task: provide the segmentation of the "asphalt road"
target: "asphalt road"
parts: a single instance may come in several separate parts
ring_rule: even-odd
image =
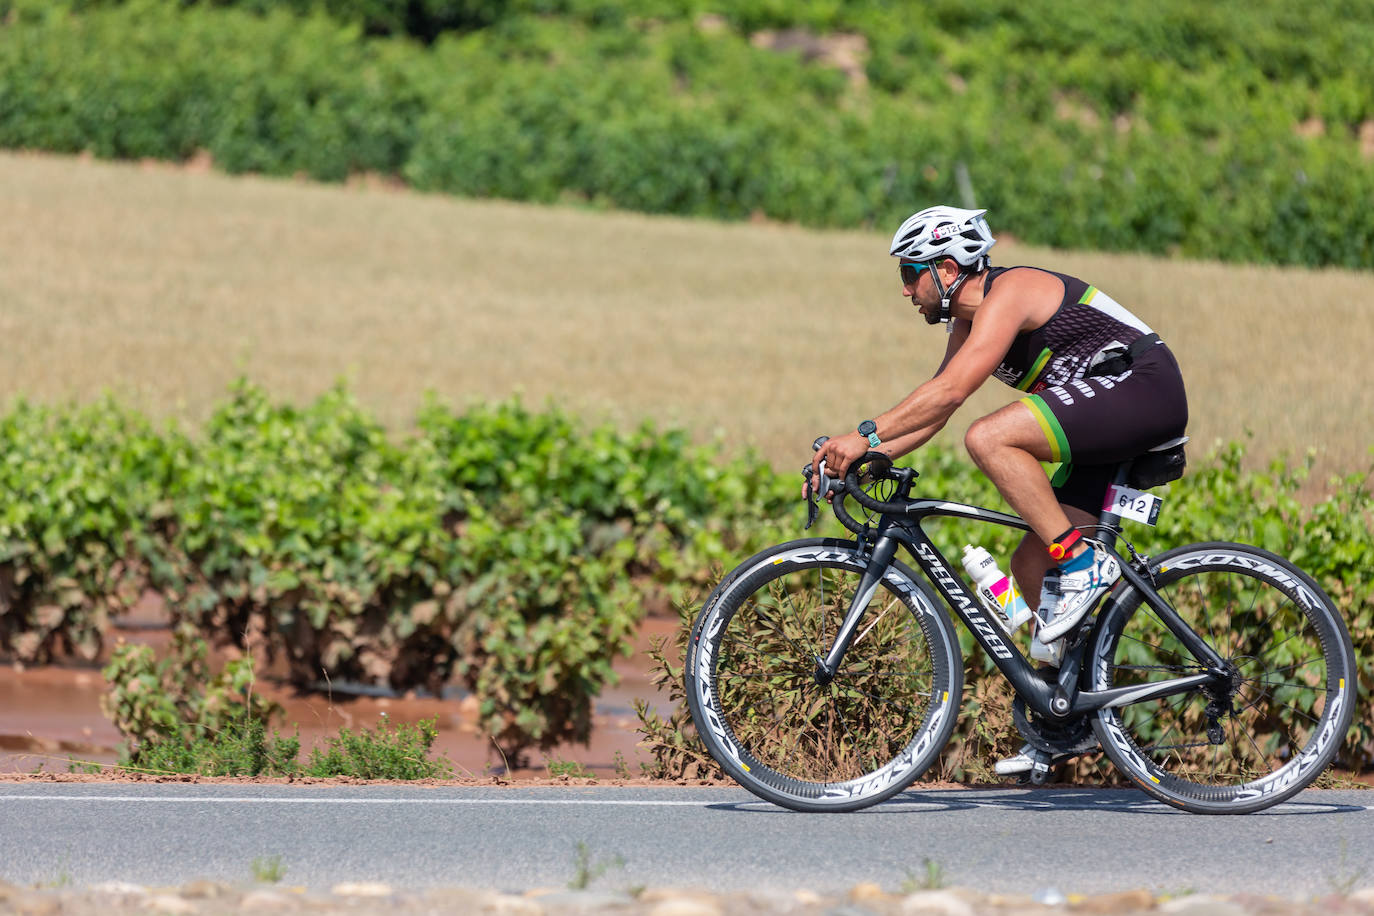
[[[1132,790],[1038,789],[912,791],[882,806],[849,815],[802,815],[761,803],[742,790],[714,788],[470,788],[0,783],[0,878],[22,886],[126,881],[149,886],[179,885],[201,877],[241,884],[253,880],[253,860],[281,862],[287,884],[323,889],[342,881],[382,881],[401,888],[478,887],[512,891],[565,886],[578,874],[578,844],[585,844],[588,868],[607,867],[592,886],[617,891],[638,886],[699,887],[719,891],[772,888],[837,892],[867,881],[893,891],[928,874],[928,859],[946,884],[1027,894],[1046,887],[1083,894],[1138,888],[1161,892],[1259,892],[1304,897],[1374,885],[1374,791],[1308,791],[1269,812],[1240,817],[1200,817],[1172,810]]]

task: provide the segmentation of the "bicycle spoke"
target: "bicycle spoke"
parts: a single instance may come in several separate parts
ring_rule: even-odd
[[[1270,645],[1255,654],[1259,657],[1264,657],[1276,651],[1284,645],[1306,632],[1307,628],[1305,625],[1303,630],[1299,632],[1291,634],[1282,642],[1276,645]]]
[[[889,603],[867,627],[854,638],[852,645],[860,644],[869,633],[882,622],[883,618],[887,615],[888,611],[892,609],[893,605]]]
[[[1285,673],[1290,672],[1297,668],[1307,666],[1319,661],[1324,661],[1320,657],[1316,657],[1279,668],[1275,668],[1270,670],[1269,674],[1278,673]]]
[[[781,624],[775,624],[755,603],[754,610],[754,616],[761,620],[780,636],[788,641],[796,652],[806,658],[812,659],[816,657],[815,652],[797,645],[796,641],[789,636]]]
[[[1255,708],[1258,704],[1261,698],[1269,701],[1270,704],[1277,706],[1282,705],[1282,708],[1289,710],[1313,723],[1315,725],[1320,723],[1320,719],[1312,716],[1300,709],[1294,704],[1278,704],[1272,695],[1265,691],[1260,690],[1254,702],[1247,704],[1246,708]]]
[[[1240,730],[1255,752],[1257,761],[1263,762],[1265,758],[1265,754],[1256,741],[1248,729],[1241,728]]]
[[[897,760],[914,767],[918,761],[899,756],[920,739],[935,696],[950,696],[951,668],[937,666],[929,643],[930,629],[909,600],[884,577],[871,595],[838,671],[822,686],[816,673],[816,660],[830,650],[863,576],[857,562],[765,566],[736,584],[713,610],[725,619],[714,631],[713,678],[708,684],[719,724],[702,729],[715,757],[722,741],[734,747],[727,757],[751,762],[736,775],[752,787],[765,786],[790,798],[818,799],[820,787],[838,782],[851,784]],[[860,782],[855,793],[815,801],[815,806],[832,810],[861,805],[865,790]],[[918,762],[922,769],[934,760],[940,742],[931,743]],[[871,793],[889,793],[893,783],[875,782]],[[941,639],[953,644],[947,621]]]
[[[919,708],[907,706],[895,700],[886,699],[875,694],[852,687],[850,689],[862,696],[875,701],[889,707],[897,708],[915,715],[919,715]]]
[[[1243,683],[1257,685],[1264,688],[1289,688],[1299,690],[1312,690],[1321,693],[1325,693],[1325,686],[1318,687],[1308,684],[1295,682],[1262,680],[1257,678],[1247,678]]]
[[[1326,601],[1298,603],[1296,596],[1299,575],[1279,558],[1241,545],[1208,544],[1163,555],[1154,571],[1152,584],[1185,622],[1235,668],[1231,682],[1213,682],[1187,693],[1143,700],[1099,713],[1151,761],[1153,769],[1141,766],[1136,758],[1116,752],[1107,737],[1103,743],[1112,759],[1150,793],[1185,810],[1228,813],[1257,810],[1283,800],[1309,783],[1338,750],[1339,742],[1317,743],[1319,737],[1346,726],[1353,704],[1346,634]],[[1114,654],[1092,688],[1143,686],[1207,670],[1158,619],[1142,593],[1135,593],[1104,618],[1104,637]],[[1337,671],[1345,676],[1338,693],[1351,700],[1335,704]],[[1257,792],[1259,780],[1291,772],[1291,778],[1270,780]]]

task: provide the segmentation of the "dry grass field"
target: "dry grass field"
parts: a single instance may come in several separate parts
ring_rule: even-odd
[[[107,389],[150,413],[196,421],[225,396],[229,380],[245,374],[282,398],[304,401],[341,377],[384,421],[402,430],[429,388],[453,404],[520,393],[531,406],[551,400],[590,417],[628,422],[648,416],[734,448],[752,444],[779,467],[801,466],[814,435],[843,431],[894,403],[934,370],[945,336],[924,324],[903,301],[886,247],[890,230],[819,232],[781,225],[731,224],[419,195],[364,182],[344,187],[221,175],[211,171],[5,153],[0,162],[0,398],[88,401]],[[1319,473],[1366,468],[1374,438],[1374,273],[1281,269],[1035,249],[1005,240],[993,251],[998,264],[1037,264],[1081,275],[1150,321],[1177,353],[1189,384],[1195,461],[1220,440],[1245,438],[1254,460],[1318,449]],[[982,412],[1012,400],[1012,391],[992,380],[942,434],[953,440]]]

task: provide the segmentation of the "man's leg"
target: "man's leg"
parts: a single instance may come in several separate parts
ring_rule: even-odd
[[[1041,587],[1045,573],[1057,563],[1049,555],[1044,542],[1035,533],[1027,533],[1014,552],[1010,562],[1011,571],[1028,605],[1033,611],[1038,610]],[[1096,524],[1098,517],[1076,507],[1060,504],[1070,524],[1079,528]]]
[[[975,462],[994,483],[1010,505],[1027,522],[1046,547],[1071,531],[1070,518],[1058,501],[1039,461],[1070,460],[1068,441],[1057,417],[1038,399],[1032,398],[1011,404],[973,423],[964,441]],[[1087,544],[1081,539],[1074,541],[1058,559],[1062,596],[1039,634],[1046,643],[1061,638],[1079,624],[1095,602],[1119,575],[1118,563],[1109,556],[1087,551]],[[1037,415],[1028,404],[1035,402],[1042,413]]]
[[[1096,517],[1079,508],[1059,503],[1040,462],[1056,460],[1042,426],[1026,406],[1019,401],[975,422],[966,435],[965,444],[973,460],[993,482],[1012,508],[1030,524],[1033,530],[1022,539],[1011,559],[1012,572],[1029,606],[1038,612],[1042,581],[1046,572],[1057,563],[1049,555],[1047,545],[1070,527],[1096,523]],[[1029,744],[1024,744],[1018,753],[995,762],[994,770],[998,775],[1024,777],[1034,769],[1038,752]],[[1087,548],[1080,541],[1075,547],[1076,554]],[[1064,758],[1054,757],[1048,761],[1053,764]]]
[[[1037,419],[1023,403],[1016,402],[974,422],[965,436],[965,445],[974,462],[991,480],[1015,512],[1025,520],[1042,542],[1042,550],[1071,526],[1069,517],[1059,503],[1040,463],[1058,460],[1053,454],[1045,433]]]

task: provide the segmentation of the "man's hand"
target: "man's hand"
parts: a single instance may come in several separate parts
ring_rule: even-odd
[[[813,456],[812,464],[813,474],[819,472],[819,464],[823,459],[827,465],[827,473],[833,477],[843,478],[850,465],[868,452],[871,448],[867,439],[856,432],[830,438]]]

